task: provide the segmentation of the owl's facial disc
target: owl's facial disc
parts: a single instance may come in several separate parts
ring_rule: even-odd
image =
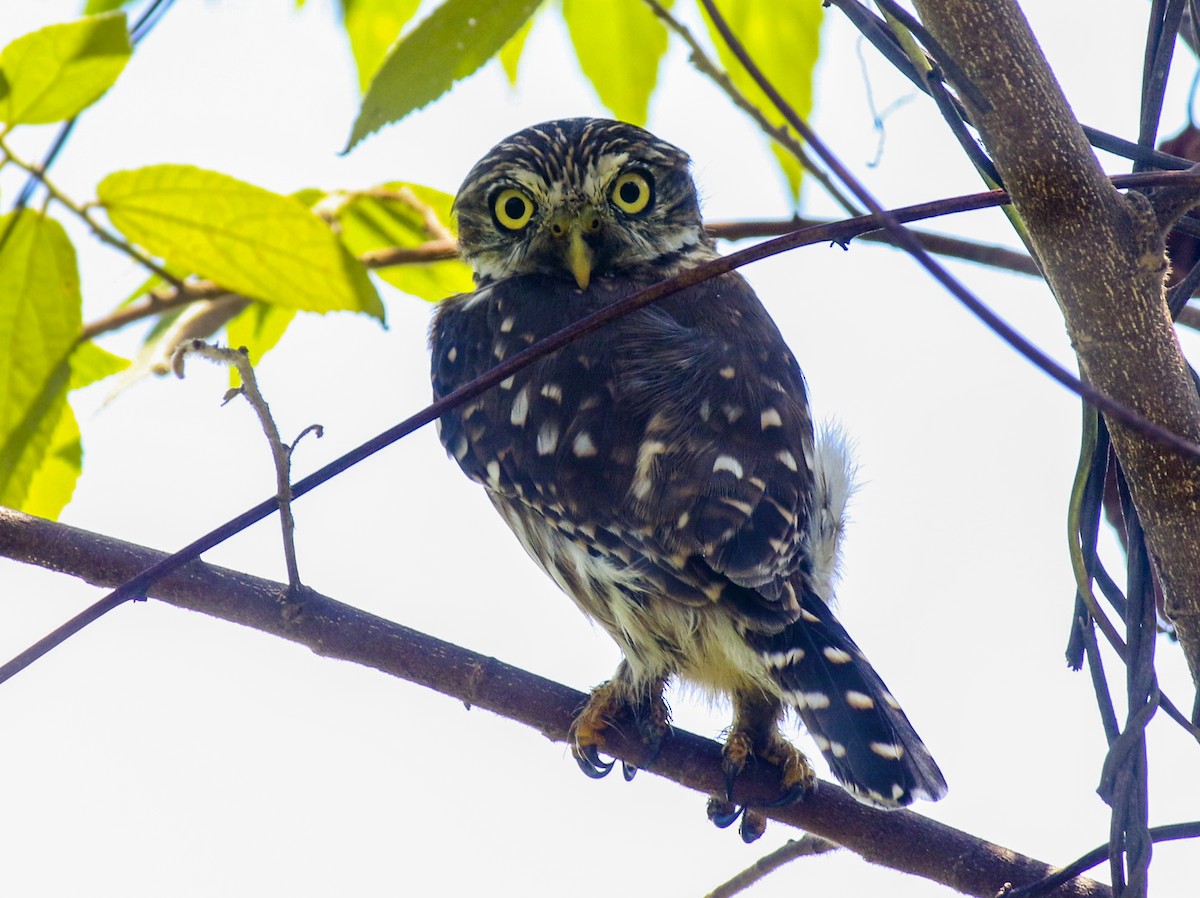
[[[537,273],[571,280],[583,291],[599,277],[621,276],[659,279],[672,273],[676,266],[713,256],[713,246],[704,231],[685,153],[642,130],[623,123],[594,119],[567,119],[535,126],[504,140],[470,172],[455,202],[461,250],[481,284],[509,277]]]

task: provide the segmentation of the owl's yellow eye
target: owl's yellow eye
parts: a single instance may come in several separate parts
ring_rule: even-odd
[[[523,229],[529,222],[535,209],[533,201],[525,194],[519,190],[510,188],[502,191],[494,197],[492,209],[496,222],[502,227],[508,230],[517,231]]]
[[[638,171],[629,171],[620,175],[615,182],[610,195],[613,203],[622,211],[631,215],[636,215],[645,211],[653,201],[653,189],[650,179],[645,173]]]

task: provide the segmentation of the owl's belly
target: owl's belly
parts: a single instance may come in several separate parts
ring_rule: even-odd
[[[597,621],[621,647],[636,682],[645,684],[674,674],[712,696],[753,691],[778,692],[778,686],[764,668],[759,654],[748,646],[734,618],[711,601],[697,603],[693,594],[684,599],[671,594],[664,586],[663,572],[651,569],[648,561],[635,555],[629,564],[591,548],[568,536],[529,507],[493,497],[493,502],[530,555],[590,619]]]

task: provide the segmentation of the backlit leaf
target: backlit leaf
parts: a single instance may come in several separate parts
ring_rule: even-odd
[[[405,24],[412,18],[421,0],[342,0],[345,27],[357,69],[360,91],[364,92],[381,64],[389,47],[397,40]]]
[[[542,0],[446,0],[393,47],[369,86],[348,143],[347,150],[384,125],[398,120],[441,96],[456,82],[473,73],[497,53],[533,14]]]
[[[822,5],[812,0],[716,0],[716,5],[734,33],[767,78],[803,120],[811,113],[813,74],[820,47],[819,35],[822,18]],[[709,31],[723,65],[740,91],[774,123],[783,123],[783,116],[774,107],[726,45],[705,15]],[[794,197],[799,195],[801,167],[788,152],[779,147],[776,152]]]
[[[297,199],[277,194],[219,173],[183,165],[159,165],[111,174],[98,185],[98,196],[115,229],[177,270],[192,271],[244,296],[293,309],[320,312],[343,310],[364,312],[383,319],[383,306],[363,267],[345,249],[329,227]]]
[[[619,119],[638,125],[646,124],[650,96],[656,87],[659,65],[668,45],[668,30],[641,0],[564,0],[563,13],[581,68],[596,90],[602,103]]]
[[[509,81],[510,87],[515,87],[517,83],[520,60],[528,37],[532,29],[535,19],[534,17],[530,17],[514,36],[507,41],[499,52],[498,57]]]
[[[81,298],[74,249],[61,225],[38,213],[28,209],[0,217],[0,233],[9,233],[0,250],[0,354],[0,505],[24,509],[35,474],[44,465],[61,417],[67,412],[66,397],[70,379],[69,357],[81,327]]]
[[[61,24],[50,25],[14,40],[0,52],[0,67],[7,90],[0,99],[0,120],[10,125],[51,123],[70,119],[101,97],[114,84],[132,53],[124,13],[108,13]]]
[[[381,192],[357,196],[340,210],[338,217],[341,226],[342,238],[348,248],[357,255],[374,250],[390,247],[417,247],[433,238],[426,227],[423,205],[428,207],[442,224],[449,222],[453,196],[426,186],[393,181],[381,186]],[[466,264],[456,259],[429,263],[407,264],[375,269],[375,274],[405,292],[429,301],[436,301],[457,293],[473,290],[473,279]],[[396,195],[389,198],[383,191]]]

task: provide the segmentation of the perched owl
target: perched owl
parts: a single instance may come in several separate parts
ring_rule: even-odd
[[[711,817],[725,825],[737,817],[732,798],[735,778],[754,757],[781,767],[787,800],[801,796],[817,782],[807,759],[778,732],[780,717],[794,709],[840,781],[865,802],[900,807],[918,797],[937,800],[947,789],[941,773],[894,698],[829,608],[844,507],[850,487],[847,458],[840,440],[815,441],[801,370],[763,306],[743,278],[732,272],[669,296],[545,357],[440,419],[440,440],[465,473],[481,486],[536,563],[619,644],[625,658],[612,679],[595,690],[572,728],[572,753],[586,772],[599,777],[612,766],[597,754],[607,726],[632,726],[653,749],[668,727],[663,688],[671,676],[732,700],[735,715],[722,755],[730,793],[710,806]],[[614,121],[582,118],[546,122],[498,143],[468,174],[455,201],[462,255],[474,271],[477,289],[439,304],[431,328],[432,380],[439,398],[513,354],[601,307],[717,255],[701,219],[687,154],[640,128]]]

